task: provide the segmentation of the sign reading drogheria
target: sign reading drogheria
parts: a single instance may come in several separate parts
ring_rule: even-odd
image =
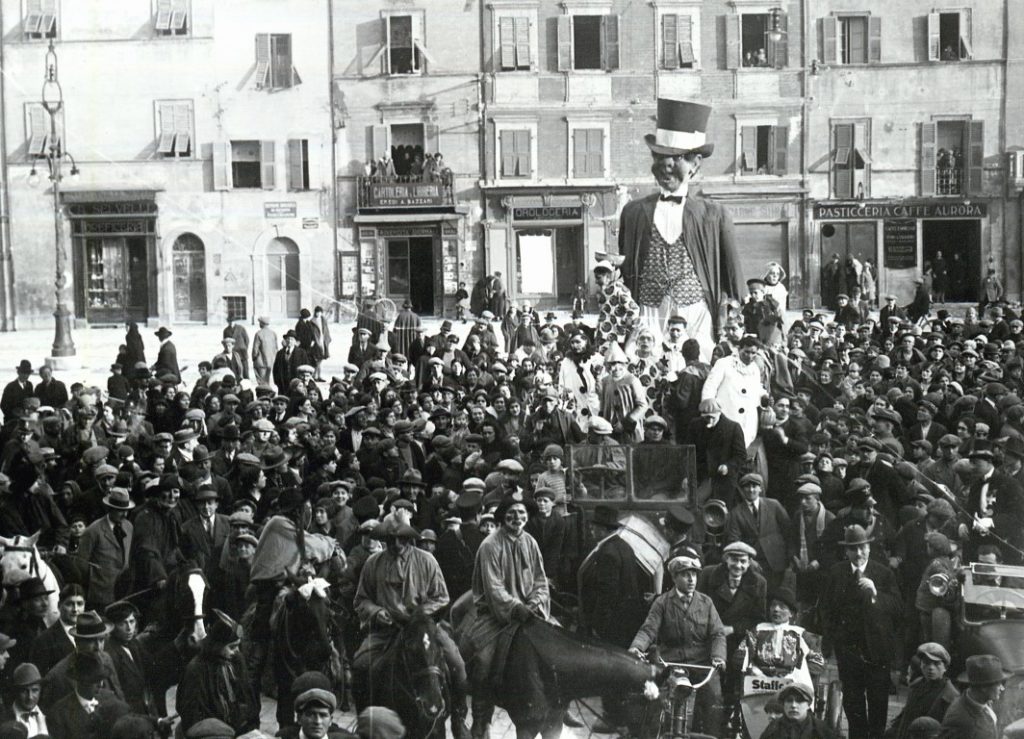
[[[838,219],[847,220],[905,218],[978,218],[987,216],[987,203],[926,202],[924,203],[869,203],[847,204],[815,204],[813,210],[815,219]]]

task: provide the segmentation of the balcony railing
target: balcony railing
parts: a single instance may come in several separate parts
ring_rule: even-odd
[[[963,194],[965,177],[963,168],[950,166],[936,166],[936,195],[956,195]]]
[[[357,207],[359,211],[368,210],[423,210],[453,208],[455,204],[455,198],[451,173],[445,172],[430,179],[418,176],[402,176],[382,178],[376,175],[364,175],[357,177]]]

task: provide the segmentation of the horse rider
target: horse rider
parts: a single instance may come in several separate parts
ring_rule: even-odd
[[[262,673],[268,659],[272,631],[270,623],[275,601],[282,588],[297,580],[307,562],[322,563],[334,556],[335,544],[332,538],[305,531],[311,520],[311,509],[299,488],[291,487],[283,490],[275,502],[277,514],[268,520],[262,531],[254,554],[246,597],[247,604],[255,604],[253,621],[245,633],[246,666],[255,691],[258,696]]]
[[[550,592],[540,549],[535,539],[525,531],[528,515],[527,504],[506,496],[494,512],[500,527],[481,543],[476,555],[472,580],[473,600],[476,612],[475,619],[466,628],[461,640],[462,651],[473,675],[473,684],[486,691],[490,684],[489,675],[504,672],[490,668],[499,634],[514,622],[522,623],[536,617],[548,620],[550,612]],[[489,699],[474,695],[472,739],[480,739],[487,736],[494,704]]]
[[[449,596],[440,567],[432,555],[414,546],[420,535],[414,528],[396,517],[388,516],[381,525],[378,534],[386,540],[386,550],[372,554],[362,569],[354,603],[359,620],[367,626],[367,636],[353,657],[352,666],[357,685],[369,685],[371,667],[388,648],[401,628],[416,613],[432,616],[448,606]],[[455,739],[469,739],[466,725],[467,705],[466,669],[458,648],[444,628],[437,630],[438,643],[448,668],[452,698],[452,731]]]

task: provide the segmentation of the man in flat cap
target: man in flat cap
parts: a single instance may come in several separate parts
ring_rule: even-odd
[[[732,220],[720,205],[688,189],[700,170],[702,160],[712,154],[715,145],[707,141],[707,124],[712,108],[697,103],[659,98],[657,132],[644,138],[653,157],[652,170],[661,192],[627,204],[622,212],[619,229],[619,253],[626,256],[622,269],[623,279],[641,308],[641,318],[654,332],[659,343],[665,339],[668,318],[674,315],[685,317],[687,334],[700,342],[704,360],[709,359],[729,300],[739,300],[742,296],[742,274],[735,246]]]
[[[765,485],[761,474],[749,473],[740,478],[739,486],[742,499],[730,510],[725,523],[726,542],[743,542],[754,550],[754,556],[761,565],[771,587],[777,587],[787,566],[787,541],[790,535],[791,521],[781,503],[775,499],[763,497]]]

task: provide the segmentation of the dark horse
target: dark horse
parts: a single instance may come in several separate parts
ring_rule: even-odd
[[[515,633],[509,644],[500,686],[471,685],[474,696],[473,734],[478,734],[477,721],[489,722],[490,716],[477,716],[478,709],[490,713],[489,700],[505,709],[515,726],[518,739],[532,739],[539,734],[546,739],[557,739],[562,730],[562,719],[571,700],[618,692],[637,692],[653,691],[664,676],[665,671],[638,659],[623,650],[573,633],[534,617],[520,626],[513,626]],[[467,623],[466,602],[461,598],[455,603],[459,613],[452,614],[463,624]]]
[[[359,711],[370,705],[380,705],[393,709],[401,719],[411,739],[441,738],[445,737],[445,723],[451,711],[451,692],[448,671],[438,640],[438,626],[430,616],[417,613],[396,633],[387,649],[371,666],[368,680],[365,685],[353,685],[353,695]]]
[[[283,598],[283,602],[272,617],[272,630],[274,643],[273,658],[273,672],[277,688],[277,720],[281,727],[295,724],[294,703],[291,686],[296,677],[307,671],[317,670],[330,677],[336,686],[342,683],[342,667],[340,653],[335,644],[331,604],[327,594],[328,583],[322,580],[314,580],[297,588],[290,589]]]
[[[184,564],[169,575],[167,584],[158,598],[153,612],[156,616],[137,637],[139,644],[147,658],[146,670],[160,716],[166,715],[166,692],[172,686],[177,685],[183,675],[185,666],[198,651],[199,644],[206,636],[204,619],[207,611],[207,598],[210,591],[209,584],[200,568]]]

